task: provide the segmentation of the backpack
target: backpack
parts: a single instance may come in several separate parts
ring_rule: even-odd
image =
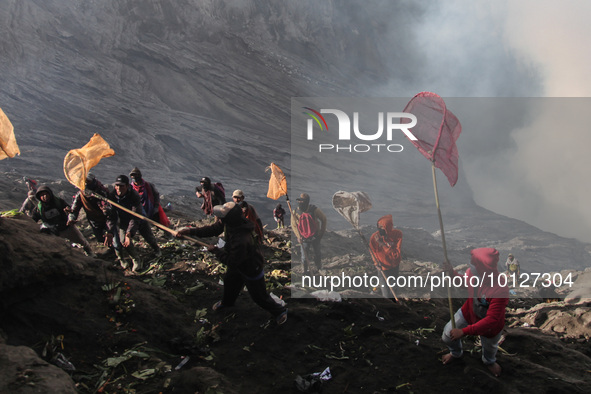
[[[318,228],[318,224],[312,215],[308,212],[303,212],[300,216],[297,226],[299,233],[304,240],[311,238],[317,233]],[[316,209],[312,205],[309,210],[312,212]]]

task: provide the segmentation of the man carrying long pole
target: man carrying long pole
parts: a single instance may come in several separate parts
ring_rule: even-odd
[[[271,163],[267,170],[271,172],[271,177],[270,175],[267,197],[276,200],[282,196],[286,196],[286,200],[290,213],[291,225],[292,231],[300,245],[302,245],[302,240],[297,228],[298,218],[294,210],[291,205],[287,190],[287,185],[286,178],[281,168],[274,163]],[[306,250],[302,246],[302,259],[304,263],[304,271],[306,271],[309,264],[308,256],[306,254]]]
[[[445,264],[449,264],[446,245],[442,218],[439,201],[435,172],[435,167],[439,168],[446,176],[452,188],[456,183],[458,178],[458,167],[459,155],[455,143],[462,130],[460,122],[451,111],[448,111],[442,98],[435,93],[427,92],[421,92],[414,96],[406,106],[403,112],[415,114],[418,122],[411,132],[417,139],[410,142],[431,162],[434,190],[443,247]],[[448,288],[449,309],[453,328],[455,328],[455,322],[450,288]],[[409,121],[406,119],[400,119],[403,123]]]

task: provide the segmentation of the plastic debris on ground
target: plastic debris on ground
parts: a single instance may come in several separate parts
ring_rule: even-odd
[[[67,359],[62,353],[58,353],[49,361],[53,364],[59,367],[64,370],[69,371],[76,371],[76,369],[74,365],[69,361]]]
[[[322,383],[332,379],[332,377],[329,366],[322,372],[318,372],[303,376],[298,375],[296,378],[295,383],[298,390],[305,393],[318,393],[322,391]]]
[[[271,293],[270,294],[271,298],[276,302],[282,306],[286,306],[286,302],[275,295],[276,294]]]
[[[188,357],[187,355],[175,368],[175,370],[180,370],[190,359],[189,355]]]
[[[334,302],[341,302],[342,300],[341,296],[338,292],[323,290],[318,290],[311,293],[311,295],[315,297],[317,300],[325,302],[327,301]]]

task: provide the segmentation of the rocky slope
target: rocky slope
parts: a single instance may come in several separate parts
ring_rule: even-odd
[[[148,246],[138,242],[141,257],[150,265],[137,276],[114,265],[112,256],[92,240],[100,259],[89,258],[57,237],[39,233],[38,226],[26,217],[0,217],[0,352],[0,393],[63,392],[98,392],[177,393],[200,392],[301,392],[302,381],[312,381],[309,375],[329,368],[333,378],[320,384],[325,392],[439,392],[443,386],[459,391],[520,393],[524,392],[585,393],[591,388],[588,341],[591,311],[586,301],[570,304],[557,300],[547,303],[536,293],[522,293],[523,298],[513,298],[508,306],[505,338],[498,359],[504,370],[501,379],[494,378],[482,365],[476,338],[465,337],[465,355],[459,363],[444,367],[438,359],[445,351],[439,335],[449,316],[447,300],[425,296],[395,302],[367,293],[361,297],[346,290],[337,302],[322,301],[311,296],[300,298],[290,282],[291,274],[300,264],[290,264],[289,231],[266,231],[267,279],[269,290],[288,304],[289,318],[284,326],[276,326],[267,313],[256,306],[246,292],[239,297],[236,307],[220,313],[211,312],[211,305],[220,298],[223,267],[195,245],[157,235],[164,255],[156,259]],[[354,233],[330,231],[326,237],[340,247],[325,247],[331,256],[324,259],[325,271],[350,269],[351,263],[367,261],[367,256]],[[402,275],[422,275],[439,272],[431,262],[405,256],[401,268]],[[177,225],[204,224],[208,221],[195,221],[175,210],[168,213]],[[81,219],[80,228],[90,238],[90,230]],[[561,298],[569,290],[558,288]],[[462,299],[455,299],[454,307],[461,305]]]

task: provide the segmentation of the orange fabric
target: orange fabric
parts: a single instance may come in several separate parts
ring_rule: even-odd
[[[271,199],[276,200],[280,197],[287,194],[287,187],[286,178],[283,172],[278,166],[271,162],[271,166],[266,169],[272,172],[269,182],[267,197]]]
[[[384,270],[394,268],[400,264],[401,260],[401,244],[403,235],[401,231],[393,228],[392,215],[386,215],[378,220],[378,226],[386,230],[386,236],[382,236],[378,231],[373,234],[370,239],[370,248],[372,252],[375,266]]]
[[[18,154],[20,156],[20,151],[18,147],[14,133],[14,129],[13,126],[8,118],[0,107],[0,160],[7,158],[11,158]]]
[[[64,159],[64,173],[68,181],[75,186],[84,191],[87,174],[102,158],[112,156],[116,153],[111,149],[109,145],[99,134],[95,133],[88,143],[83,148],[70,150],[66,155]]]

